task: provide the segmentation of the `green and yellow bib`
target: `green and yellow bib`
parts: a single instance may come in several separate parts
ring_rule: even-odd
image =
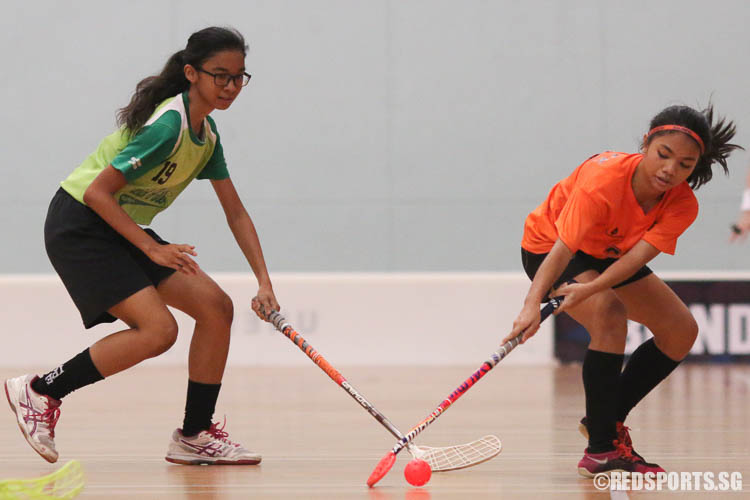
[[[199,139],[190,127],[188,96],[186,92],[180,95],[168,98],[159,105],[141,130],[133,138],[124,127],[104,138],[94,152],[61,183],[62,188],[83,204],[84,193],[93,180],[110,164],[124,174],[128,183],[114,195],[120,206],[136,223],[148,225],[157,214],[168,207],[194,178],[221,180],[229,177],[218,132],[214,120],[207,116],[203,124],[203,140]]]

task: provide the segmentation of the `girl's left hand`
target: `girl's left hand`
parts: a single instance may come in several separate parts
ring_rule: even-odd
[[[565,297],[562,303],[555,313],[556,314],[572,308],[579,304],[593,294],[594,291],[588,283],[569,282],[562,285],[551,293],[549,297]]]
[[[268,321],[268,316],[274,311],[280,311],[280,306],[276,299],[273,290],[270,286],[261,286],[258,291],[257,295],[252,300],[251,305],[253,310],[259,318],[265,321]]]

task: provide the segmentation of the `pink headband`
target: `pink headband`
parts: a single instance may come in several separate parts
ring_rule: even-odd
[[[665,131],[678,131],[686,134],[696,141],[699,145],[701,156],[705,151],[705,147],[704,143],[697,133],[690,129],[689,128],[677,125],[661,125],[663,126],[658,126],[652,129],[648,132],[647,137],[649,137],[654,134],[658,132]]]

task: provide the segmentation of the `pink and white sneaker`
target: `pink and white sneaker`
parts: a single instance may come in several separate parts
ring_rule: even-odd
[[[25,375],[6,380],[4,385],[6,395],[12,411],[15,413],[18,425],[26,440],[37,453],[50,463],[58,461],[58,453],[55,448],[54,437],[54,430],[60,415],[60,409],[61,401],[36,393],[30,386],[38,377],[34,375]]]
[[[217,423],[212,423],[209,429],[191,437],[185,437],[182,433],[181,429],[177,429],[173,432],[165,459],[169,462],[184,465],[255,465],[261,462],[261,455],[246,449],[240,445],[229,440],[228,433],[223,430],[225,425],[218,429]]]

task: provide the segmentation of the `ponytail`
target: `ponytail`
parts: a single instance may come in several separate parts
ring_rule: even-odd
[[[139,82],[128,105],[118,110],[117,115],[117,122],[119,126],[126,128],[131,135],[135,135],[143,127],[158,105],[167,98],[180,94],[190,88],[190,83],[184,75],[184,66],[188,64],[198,69],[209,58],[218,52],[226,50],[237,50],[246,55],[248,48],[241,33],[231,28],[209,27],[192,34],[188,40],[186,48],[175,53],[168,60],[160,74],[147,77]]]
[[[696,190],[703,185],[710,181],[713,175],[712,165],[717,162],[722,168],[725,174],[728,174],[727,159],[734,150],[743,148],[739,145],[730,143],[736,132],[735,124],[723,117],[717,117],[715,123],[713,106],[710,102],[708,107],[701,112],[687,106],[671,106],[658,113],[650,122],[650,130],[660,129],[654,133],[649,133],[643,145],[644,149],[654,137],[669,133],[675,133],[672,126],[683,127],[696,134],[700,140],[695,142],[701,147],[701,153],[695,168],[687,180],[692,189]]]
[[[159,103],[168,98],[181,93],[189,88],[190,83],[184,75],[183,49],[170,57],[159,75],[146,77],[138,83],[129,104],[118,111],[117,116],[118,125],[123,126],[132,133],[136,133],[147,121]]]
[[[706,146],[706,151],[701,157],[695,170],[688,180],[690,183],[700,165],[703,172],[708,172],[701,177],[696,177],[694,187],[692,182],[690,186],[695,189],[706,182],[711,179],[711,165],[717,163],[723,168],[724,173],[728,175],[727,159],[735,149],[745,149],[738,145],[730,143],[736,132],[736,125],[731,121],[727,121],[725,117],[718,117],[715,123],[713,106],[709,103],[709,107],[702,112],[710,126],[710,140]]]

